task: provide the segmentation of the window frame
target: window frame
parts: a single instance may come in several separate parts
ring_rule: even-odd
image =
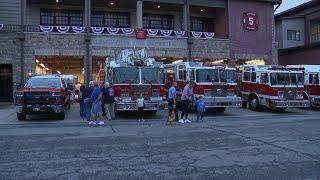
[[[301,41],[301,34],[300,30],[289,30],[288,28],[287,33],[287,40],[292,41]]]
[[[147,14],[143,14],[143,28],[148,29],[157,29],[174,30],[175,28],[175,17],[172,15],[167,15],[155,14],[145,13]],[[156,20],[152,20],[151,18],[160,18],[160,20],[157,20],[161,23],[160,27],[153,26],[152,23],[153,25],[152,21],[156,22]],[[165,21],[169,21],[167,20],[171,20],[171,26],[165,26]],[[148,25],[146,25],[145,21],[148,21]]]
[[[93,22],[92,20],[92,16],[95,15],[102,15],[102,26],[100,25],[96,25],[92,23],[91,24],[92,27],[107,27],[124,28],[130,28],[131,26],[131,17],[130,12],[119,12],[101,11],[93,11],[91,15],[91,22]],[[113,16],[115,16],[115,18],[111,18],[116,21],[115,25],[110,25],[105,23],[107,23],[108,15]],[[120,16],[124,16],[127,18],[125,18],[128,22],[128,24],[126,25],[120,25]]]
[[[57,9],[47,9],[43,8],[41,9],[40,10],[40,25],[58,26],[83,26],[84,18],[83,11],[81,10],[75,10]],[[45,16],[41,13],[46,13],[44,12],[49,12],[53,13],[53,23],[44,23],[42,18]],[[67,23],[57,23],[57,14],[58,12],[62,12],[67,14]],[[81,17],[81,22],[77,23],[71,24],[71,14],[74,13],[80,15],[79,17]]]

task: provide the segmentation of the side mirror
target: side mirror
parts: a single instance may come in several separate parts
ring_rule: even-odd
[[[20,89],[22,85],[20,84],[22,83],[15,83],[15,87],[16,89]]]

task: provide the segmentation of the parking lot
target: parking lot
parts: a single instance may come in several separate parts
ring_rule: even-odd
[[[146,122],[138,122],[134,114],[130,114],[118,116],[116,121],[108,122],[104,127],[90,127],[78,117],[78,105],[75,104],[67,115],[65,120],[46,119],[42,117],[34,117],[30,120],[24,121],[16,120],[13,105],[1,105],[0,129],[0,175],[1,179],[91,179],[106,179],[129,179],[150,179],[151,176],[157,179],[294,179],[320,179],[320,123],[319,119],[320,111],[303,109],[289,109],[285,112],[276,112],[270,111],[254,112],[244,109],[229,109],[223,114],[208,113],[203,123],[180,124],[176,123],[172,126],[165,125],[165,111],[160,112],[157,116],[148,116]],[[194,120],[193,114],[190,120]]]

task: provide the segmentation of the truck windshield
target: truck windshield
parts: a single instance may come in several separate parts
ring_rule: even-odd
[[[198,69],[196,73],[196,79],[198,83],[209,82],[215,82],[232,83],[236,83],[236,71],[234,70],[216,69]]]
[[[61,86],[60,79],[58,78],[32,78],[28,80],[25,87],[36,88],[40,88],[38,87],[45,88],[60,88]]]
[[[146,83],[159,84],[163,84],[164,82],[164,73],[162,68],[153,68],[143,67],[145,68],[141,68],[142,78],[142,83]]]
[[[137,68],[133,67],[118,67],[120,68],[115,68],[113,71],[113,83],[121,84],[122,83],[126,83],[135,84],[139,83],[139,70]]]
[[[271,85],[303,85],[303,78],[302,73],[271,73],[270,76],[271,81]]]

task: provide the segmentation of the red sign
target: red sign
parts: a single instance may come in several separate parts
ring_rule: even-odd
[[[139,39],[146,39],[147,38],[146,31],[141,29],[137,29],[135,30],[136,38]]]
[[[258,30],[259,22],[258,18],[256,14],[257,13],[248,12],[243,14],[243,25],[246,30],[254,31]]]

